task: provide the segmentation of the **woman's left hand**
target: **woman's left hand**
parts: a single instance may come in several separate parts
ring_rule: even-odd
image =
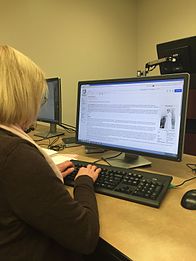
[[[64,178],[68,175],[72,173],[74,169],[74,166],[72,162],[70,161],[67,161],[63,162],[59,164],[57,164],[57,166],[61,173],[63,177]]]

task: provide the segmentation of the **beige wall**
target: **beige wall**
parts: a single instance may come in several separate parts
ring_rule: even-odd
[[[141,0],[137,0],[137,54],[137,66],[139,69],[143,69],[146,62],[151,61],[157,59],[156,48],[156,44],[182,38],[191,36],[196,35],[196,1],[194,0]],[[159,74],[159,69],[155,69],[150,75]]]
[[[196,35],[196,0],[190,0],[101,0],[19,0],[15,1],[11,0],[0,0],[0,11],[1,9],[0,21],[1,43],[7,43],[27,54],[37,63],[42,67],[48,77],[58,76],[62,78],[63,106],[63,122],[70,124],[75,124],[77,84],[78,80],[113,78],[135,76],[137,69],[143,69],[146,62],[151,61],[157,58],[156,49],[156,44],[180,38]],[[150,75],[159,74],[159,70],[155,69]]]
[[[136,11],[136,5],[134,0],[41,0],[0,0],[0,11],[1,9],[0,21],[1,43],[6,43],[20,50],[32,58],[35,62],[39,64],[46,73],[46,77],[51,77],[58,76],[62,78],[63,106],[63,122],[70,124],[75,124],[77,82],[80,80],[109,78],[120,77],[127,77],[135,75],[136,71]]]

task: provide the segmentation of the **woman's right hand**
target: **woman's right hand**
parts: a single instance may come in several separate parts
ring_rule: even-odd
[[[86,175],[92,178],[94,183],[98,177],[99,173],[101,172],[101,168],[98,168],[94,165],[89,164],[85,167],[81,167],[78,172],[75,178],[75,179],[80,176],[85,175]]]

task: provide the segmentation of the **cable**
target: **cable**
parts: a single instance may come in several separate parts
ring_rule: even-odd
[[[97,163],[100,161],[105,161],[108,165],[112,166],[111,165],[105,158],[101,157],[101,158],[93,162],[92,164],[96,164]]]
[[[63,125],[68,126],[75,129],[75,126],[64,123],[60,123]]]
[[[109,157],[105,158],[106,160],[109,159],[115,158],[121,155],[123,153],[121,152],[116,155]]]
[[[70,131],[75,132],[76,131],[76,127],[68,124],[63,123],[59,124],[58,125],[64,129],[65,129],[69,132]]]
[[[196,172],[196,164],[188,163],[185,165],[190,168],[195,174]]]
[[[194,179],[196,179],[196,175],[195,177],[190,178],[183,181],[183,182],[176,185],[172,184],[170,184],[170,188],[173,188],[171,189],[179,187],[185,184],[185,183]]]
[[[48,149],[50,147],[59,140],[59,136],[57,136],[50,144],[49,142]]]
[[[176,188],[181,186],[185,184],[185,183],[190,181],[196,179],[196,176],[193,177],[188,179],[186,179],[182,182],[176,185],[174,184],[170,184],[170,188]],[[191,169],[193,173],[196,173],[196,164],[188,163],[187,162],[186,166]],[[194,166],[194,168],[191,167]]]
[[[49,147],[48,148],[56,151],[60,151],[64,149],[66,147],[62,144],[58,144],[56,145],[52,145]]]
[[[93,162],[93,164],[97,164],[96,163],[103,160],[104,161],[109,165],[112,166],[110,163],[111,162],[106,161],[109,159],[115,158],[121,155],[123,153],[121,152],[116,155],[109,157],[106,158],[102,157],[99,159]]]
[[[39,142],[45,140],[50,140],[50,137],[44,137],[40,139],[35,140],[37,139],[32,139],[36,142]]]

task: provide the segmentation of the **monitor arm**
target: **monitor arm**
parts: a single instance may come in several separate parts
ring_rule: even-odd
[[[179,55],[177,54],[173,54],[172,56],[166,57],[151,61],[145,64],[145,69],[142,73],[142,71],[137,71],[137,75],[138,77],[145,76],[150,72],[148,71],[151,71],[155,69],[157,65],[159,65],[163,63],[170,62],[176,62],[178,58]]]

